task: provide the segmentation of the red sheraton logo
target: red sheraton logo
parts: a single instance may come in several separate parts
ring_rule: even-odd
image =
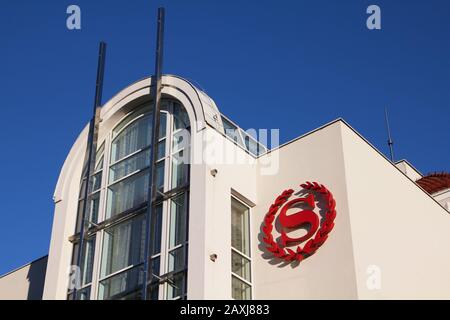
[[[272,253],[275,257],[282,259],[288,262],[296,261],[300,262],[304,259],[314,254],[318,249],[327,239],[334,226],[334,220],[336,216],[336,203],[331,192],[325,186],[315,182],[307,182],[301,185],[306,196],[290,199],[294,195],[294,190],[290,189],[285,191],[277,197],[274,203],[270,206],[269,210],[264,219],[262,230],[264,236],[262,240],[265,244],[268,251]],[[280,227],[281,239],[275,240],[273,235],[274,223],[279,211],[278,220]],[[300,228],[307,228],[307,233],[301,237],[293,238],[287,233]],[[287,215],[288,209],[293,209],[300,206],[307,208],[294,214]],[[318,214],[313,210],[316,208],[316,201],[321,210],[323,212]],[[306,241],[303,247],[299,245]],[[297,245],[296,249],[289,248]]]

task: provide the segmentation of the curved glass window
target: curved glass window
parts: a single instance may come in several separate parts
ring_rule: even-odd
[[[151,123],[151,119],[150,115],[143,116],[145,117],[140,118],[132,123],[127,127],[121,131],[112,143],[111,154],[111,162],[116,162],[137,151],[149,146],[151,142],[151,134],[152,130]]]
[[[106,219],[108,219],[116,215],[137,207],[143,204],[147,201],[148,195],[149,183],[148,170],[147,170],[120,181],[112,185],[108,189],[108,196]]]
[[[83,278],[82,287],[77,290],[77,299],[140,299],[143,288],[143,273],[146,231],[146,217],[149,187],[150,157],[152,150],[152,105],[148,103],[135,109],[114,127],[97,153],[94,173],[90,180],[91,188],[88,199],[86,228],[89,241],[85,242],[82,265]],[[155,160],[155,180],[158,191],[151,217],[150,248],[150,283],[147,287],[149,299],[175,299],[186,298],[187,278],[187,249],[189,180],[190,130],[189,116],[183,106],[177,102],[170,100],[163,100],[161,106],[160,123]],[[84,177],[79,202],[79,218],[82,215],[84,200],[81,196],[86,185]],[[69,290],[68,297],[73,298],[74,294]],[[78,218],[78,227],[83,222]],[[77,227],[76,236],[81,230]]]
[[[101,271],[101,278],[109,275],[128,267],[140,264],[144,258],[144,246],[143,246],[145,234],[145,215],[141,215],[118,225],[105,229],[103,237],[103,261]]]
[[[104,155],[105,143],[103,142],[97,150],[95,157],[95,165],[91,179],[91,186],[88,187],[86,182],[87,166],[87,159],[85,159],[79,195],[77,217],[75,230],[75,234],[79,234],[83,223],[85,230],[89,230],[92,226],[98,222],[98,217],[101,191],[100,191],[102,176],[104,161]],[[95,254],[96,239],[97,235],[95,233],[88,236],[84,239],[78,276],[76,283],[81,287],[77,289],[76,299],[81,300],[86,300],[90,298],[93,277],[93,273]],[[80,246],[79,239],[74,243],[72,255],[72,265],[77,265]],[[68,298],[73,299],[72,287],[69,286]],[[86,192],[86,188],[88,188],[87,202],[85,198]],[[83,222],[83,209],[85,208],[86,212]]]
[[[147,167],[149,167],[150,163],[150,149],[148,149],[143,152],[139,153],[120,162],[112,166],[111,166],[109,174],[109,183],[113,183],[118,180],[122,179],[124,177],[141,170]]]

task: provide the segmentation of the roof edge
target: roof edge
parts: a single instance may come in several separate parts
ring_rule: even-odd
[[[0,279],[1,279],[9,275],[26,267],[30,265],[46,258],[48,258],[48,254],[44,256],[43,256],[25,264],[10,271],[2,275],[0,275]]]

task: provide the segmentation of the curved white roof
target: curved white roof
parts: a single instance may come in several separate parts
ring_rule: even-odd
[[[175,99],[182,103],[188,113],[192,129],[198,131],[203,129],[207,125],[212,127],[244,149],[245,149],[254,156],[258,156],[261,152],[255,152],[254,149],[262,150],[266,151],[266,148],[257,142],[236,125],[221,115],[215,102],[206,93],[195,86],[189,81],[181,77],[174,75],[164,75],[162,78],[162,97]],[[151,85],[151,77],[147,77],[132,84],[122,90],[113,97],[102,106],[100,115],[101,123],[98,139],[100,144],[105,136],[118,122],[125,114],[133,109],[137,105],[149,100],[153,89]],[[72,180],[74,174],[79,176],[80,165],[79,164],[83,162],[86,149],[88,130],[89,125],[86,125],[84,129],[78,137],[65,161],[59,177],[55,192],[54,199],[56,202],[60,200],[64,194],[68,194],[67,189]],[[238,137],[228,136],[227,129],[231,128],[237,129]],[[80,179],[73,179],[78,183]]]
[[[162,78],[162,95],[171,97],[180,101],[189,113],[192,112],[191,123],[197,123],[197,130],[202,129],[207,123],[223,133],[223,125],[221,120],[220,113],[214,101],[205,93],[196,87],[189,81],[181,77],[173,75],[164,75]],[[152,90],[151,83],[151,77],[138,81],[123,89],[106,103],[102,106],[101,117],[102,121],[106,121],[125,105],[142,97],[148,97]]]

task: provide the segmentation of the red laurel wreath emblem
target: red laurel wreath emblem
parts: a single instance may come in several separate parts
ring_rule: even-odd
[[[316,193],[321,195],[327,206],[323,221],[321,221],[321,225],[314,237],[308,240],[303,247],[298,246],[296,250],[280,247],[273,237],[272,233],[274,220],[279,209],[284,205],[294,192],[295,191],[291,189],[283,191],[282,194],[277,197],[275,201],[270,207],[268,212],[265,216],[262,227],[262,231],[264,235],[263,241],[266,245],[267,250],[271,252],[276,257],[284,260],[288,262],[296,261],[300,262],[307,257],[313,255],[317,250],[327,239],[334,226],[334,222],[336,215],[336,203],[331,192],[324,186],[315,182],[307,182],[301,185],[301,187],[307,190],[316,192]]]

